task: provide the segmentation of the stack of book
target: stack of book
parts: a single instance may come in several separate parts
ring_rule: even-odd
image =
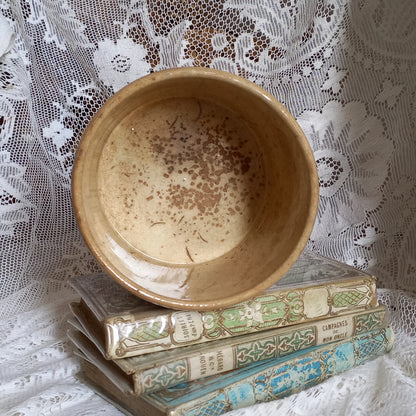
[[[80,302],[71,304],[72,316],[69,322],[68,336],[75,346],[75,351],[82,359],[82,372],[79,376],[100,394],[127,414],[148,416],[159,415],[219,415],[231,410],[277,399],[302,390],[387,352],[391,349],[394,335],[386,320],[386,308],[377,302],[375,277],[351,267],[306,250],[286,275],[276,284],[261,294],[244,302],[215,311],[184,311],[172,310],[151,304],[133,295],[105,274],[78,277],[71,283],[80,296]]]

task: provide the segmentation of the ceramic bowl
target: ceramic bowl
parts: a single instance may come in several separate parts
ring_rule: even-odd
[[[179,68],[151,74],[130,84],[107,101],[91,121],[80,142],[73,170],[73,204],[80,230],[91,251],[112,277],[136,295],[156,304],[176,309],[203,310],[216,309],[240,302],[263,291],[281,278],[298,258],[309,238],[316,216],[318,200],[318,178],[314,158],[306,138],[289,111],[271,95],[250,81],[226,72],[203,68]]]

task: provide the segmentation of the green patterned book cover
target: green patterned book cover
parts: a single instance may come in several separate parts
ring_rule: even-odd
[[[377,305],[375,277],[344,264],[309,251],[305,251],[286,275],[277,283],[261,294],[246,301],[220,310],[199,312],[195,311],[180,311],[168,309],[149,303],[133,295],[106,274],[84,276],[74,279],[71,283],[81,298],[81,305],[104,334],[106,355],[107,359],[117,359],[222,339],[310,321],[320,318],[339,316],[356,311],[362,311]]]
[[[251,365],[256,362],[274,358],[289,356],[294,353],[311,347],[342,340],[377,329],[385,327],[385,307],[381,305],[371,310],[332,318],[322,319],[307,323],[224,339],[202,344],[198,344],[176,349],[114,360],[115,364],[126,374],[126,378],[130,384],[130,392],[137,395],[153,392],[185,382],[195,380]],[[78,304],[71,304],[71,308],[76,319],[70,321],[75,330],[70,330],[68,334],[73,343],[81,349],[85,342],[85,337],[91,340],[104,358],[105,354],[103,339],[88,324]]]
[[[169,388],[153,393],[136,396],[123,393],[124,389],[123,382],[119,375],[106,367],[107,362],[98,354],[94,355],[87,348],[80,353],[84,357],[83,368],[83,377],[97,392],[128,414],[147,416],[201,416],[217,416],[232,410],[278,399],[303,390],[319,383],[328,378],[353,368],[390,351],[394,340],[394,335],[390,326],[375,330],[345,340],[296,352],[286,357],[258,362],[237,370]]]

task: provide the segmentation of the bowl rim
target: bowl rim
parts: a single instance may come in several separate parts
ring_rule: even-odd
[[[203,67],[182,67],[163,70],[149,74],[130,83],[118,91],[99,108],[92,118],[81,136],[76,152],[72,172],[71,186],[73,211],[81,234],[87,246],[95,258],[104,268],[107,273],[126,289],[149,302],[173,309],[192,310],[210,310],[223,308],[250,298],[257,295],[273,285],[288,271],[302,253],[310,237],[317,216],[319,197],[319,182],[315,159],[307,137],[294,117],[284,105],[274,96],[250,80],[226,71]],[[198,77],[231,82],[264,100],[277,111],[294,132],[303,139],[298,142],[305,158],[308,162],[310,197],[305,224],[305,228],[284,262],[272,273],[260,282],[247,290],[213,300],[203,301],[199,300],[179,299],[154,292],[131,282],[106,257],[99,243],[95,239],[89,223],[84,219],[82,183],[85,160],[84,153],[94,140],[94,132],[103,117],[107,116],[121,101],[135,94],[137,90],[168,79],[192,78]],[[275,279],[278,273],[279,278]]]

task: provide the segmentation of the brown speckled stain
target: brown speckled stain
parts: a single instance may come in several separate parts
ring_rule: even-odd
[[[162,261],[178,263],[200,263],[224,254],[239,243],[246,235],[255,216],[261,207],[265,183],[262,162],[263,158],[252,132],[243,120],[236,118],[225,109],[209,102],[189,98],[170,100],[155,104],[144,111],[138,109],[126,118],[114,131],[104,147],[99,169],[99,190],[107,219],[123,238],[143,253]],[[128,140],[119,145],[117,138],[122,132],[129,131]]]

